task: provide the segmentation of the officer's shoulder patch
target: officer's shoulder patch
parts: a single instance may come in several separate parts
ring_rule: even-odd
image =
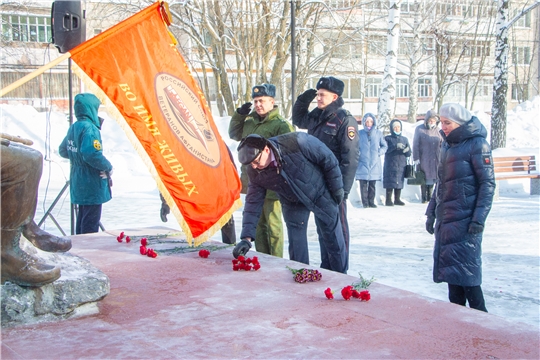
[[[93,143],[94,148],[99,151],[103,148],[102,147],[101,144],[99,140],[95,139]]]
[[[356,136],[356,131],[355,127],[351,126],[349,126],[347,130],[347,133],[350,140],[353,140]]]

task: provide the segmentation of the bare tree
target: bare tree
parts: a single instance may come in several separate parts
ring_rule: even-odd
[[[508,55],[509,51],[508,38],[508,32],[510,27],[521,17],[535,8],[540,4],[538,0],[533,4],[525,8],[512,19],[509,21],[509,0],[498,0],[497,25],[496,39],[494,80],[493,91],[492,110],[491,133],[491,145],[492,149],[503,148],[506,146],[506,130],[508,75]]]
[[[395,99],[396,73],[398,45],[399,41],[400,23],[400,12],[401,0],[389,0],[388,30],[387,51],[384,72],[382,91],[378,105],[378,116],[379,120],[378,127],[387,131],[390,123],[394,115]]]

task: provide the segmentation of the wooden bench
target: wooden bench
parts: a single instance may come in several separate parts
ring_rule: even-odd
[[[537,170],[536,163],[536,159],[534,155],[527,156],[509,156],[493,157],[495,180],[497,181],[496,198],[498,198],[499,181],[502,180],[530,178],[530,195],[540,195],[540,174]]]

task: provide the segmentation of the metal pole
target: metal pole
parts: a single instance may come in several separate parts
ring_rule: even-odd
[[[72,81],[72,61],[70,57],[68,60],[68,86],[69,108],[69,122],[70,128],[73,123],[73,104]],[[75,211],[75,204],[71,203],[71,212],[70,216],[71,222],[71,235],[75,235],[75,218],[76,220]]]
[[[290,1],[291,5],[291,100],[291,104],[294,104],[296,96],[295,97],[296,79],[296,61],[295,42],[296,44],[295,37],[295,0]]]

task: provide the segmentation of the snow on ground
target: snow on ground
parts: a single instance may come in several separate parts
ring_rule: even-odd
[[[529,195],[529,180],[509,180],[499,182],[500,198],[494,204],[486,225],[483,248],[483,288],[489,313],[540,327],[539,251],[540,197]],[[366,278],[374,277],[378,282],[447,302],[447,285],[432,282],[432,251],[434,238],[425,231],[425,205],[419,202],[419,186],[406,186],[402,194],[408,205],[401,207],[381,207],[380,196],[384,192],[378,184],[379,207],[375,209],[362,209],[356,182],[348,204],[348,216],[351,234],[349,275],[356,276],[359,272]],[[125,230],[150,226],[163,225],[180,229],[173,217],[164,225],[159,218],[160,201],[155,182],[118,125],[105,113],[100,113],[106,119],[102,131],[104,153],[113,164],[113,199],[103,206],[102,223],[107,230],[120,229]],[[69,162],[58,155],[58,147],[66,133],[69,125],[65,114],[58,112],[44,113],[23,105],[0,105],[2,132],[34,140],[33,147],[44,154],[44,171],[41,179],[36,220],[40,220],[69,178]],[[539,156],[540,96],[509,111],[507,148],[494,150],[494,155],[515,154]],[[70,233],[69,191],[65,191],[51,213],[66,233]],[[308,231],[311,264],[317,267],[320,263],[319,247],[314,222],[311,218]],[[228,138],[227,131],[229,117],[214,119],[222,136],[235,155],[238,143]],[[412,144],[415,124],[404,123],[404,133]],[[242,208],[234,213],[238,236],[241,230]],[[56,234],[61,233],[49,218],[45,223],[45,229]],[[489,116],[477,112],[480,119],[489,130]],[[221,238],[218,232],[211,238],[220,242]]]

